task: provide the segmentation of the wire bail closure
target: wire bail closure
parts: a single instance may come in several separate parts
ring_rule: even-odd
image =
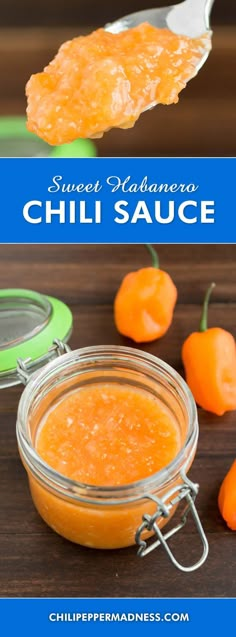
[[[22,383],[26,385],[34,371],[49,361],[49,355],[52,354],[51,358],[53,359],[71,351],[70,347],[62,341],[58,339],[54,339],[51,347],[49,348],[47,353],[43,356],[39,358],[35,368],[35,362],[31,358],[23,359],[19,358],[17,361],[17,373]]]
[[[135,537],[135,541],[139,547],[137,554],[140,557],[144,557],[159,546],[162,545],[173,565],[182,572],[191,572],[198,569],[205,561],[208,555],[209,549],[208,542],[195,506],[195,499],[199,490],[199,485],[192,482],[187,477],[183,469],[180,474],[183,481],[183,485],[177,485],[170,490],[161,498],[150,495],[145,496],[157,504],[157,510],[152,516],[148,514],[143,515],[143,521],[137,530]],[[201,557],[197,562],[190,566],[184,566],[178,562],[168,544],[167,540],[173,536],[185,526],[189,512],[191,513],[203,546],[203,551]],[[180,523],[164,534],[162,532],[158,525],[159,520],[168,518],[173,507],[183,500],[187,501]],[[153,531],[158,539],[148,544],[142,537],[143,531]]]

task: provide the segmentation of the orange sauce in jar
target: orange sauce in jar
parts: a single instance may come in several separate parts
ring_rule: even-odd
[[[99,487],[122,487],[152,476],[170,463],[180,451],[181,445],[179,426],[174,414],[162,401],[148,391],[126,384],[100,382],[82,387],[66,395],[45,415],[36,433],[35,449],[44,462],[57,472],[76,482]],[[136,501],[125,507],[121,505],[97,506],[84,505],[79,503],[74,504],[56,496],[29,475],[33,499],[41,515],[50,526],[63,536],[77,543],[96,548],[116,548],[133,544],[136,530],[141,523],[143,513],[155,510],[156,504],[146,500]]]
[[[172,461],[180,449],[180,435],[174,417],[164,404],[144,390],[139,390],[127,385],[99,384],[82,388],[62,399],[57,406],[52,409],[38,431],[36,443],[36,450],[46,463],[70,479],[87,484],[99,486],[117,486],[124,485],[144,479],[160,470]]]
[[[173,33],[167,29],[157,29],[146,22],[136,27],[114,35],[100,28],[87,36],[78,37],[63,44],[53,61],[40,73],[31,76],[26,88],[28,100],[28,129],[36,134],[50,144],[57,145],[70,142],[78,138],[101,137],[103,133],[113,127],[128,128],[133,126],[143,111],[157,104],[169,105],[177,102],[179,93],[196,73],[197,65],[203,54],[211,48],[210,36],[206,34],[199,38],[191,38]]]

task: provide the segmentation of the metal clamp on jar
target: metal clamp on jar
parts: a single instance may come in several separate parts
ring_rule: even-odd
[[[115,346],[97,346],[71,351],[66,343],[72,330],[72,318],[70,309],[58,300],[23,290],[7,290],[0,292],[0,312],[1,330],[0,353],[0,385],[5,387],[22,382],[26,385],[19,403],[17,421],[17,437],[20,455],[28,475],[30,489],[35,506],[45,522],[60,534],[72,541],[91,548],[113,549],[138,544],[138,556],[143,557],[160,545],[164,547],[173,564],[182,571],[190,572],[203,565],[208,553],[208,544],[194,503],[198,490],[198,485],[192,483],[187,476],[195,455],[198,438],[198,423],[196,406],[191,393],[185,382],[170,366],[153,356],[135,349]],[[74,481],[52,469],[38,454],[35,448],[36,434],[47,412],[67,394],[79,388],[104,381],[111,383],[124,383],[147,391],[165,403],[175,416],[179,429],[181,441],[180,451],[171,463],[160,471],[142,480],[118,487],[95,486]],[[183,566],[175,558],[167,541],[184,526],[189,513],[191,513],[203,546],[202,554],[199,560],[191,566]],[[163,534],[162,529],[171,519],[182,501],[185,506],[180,522]]]

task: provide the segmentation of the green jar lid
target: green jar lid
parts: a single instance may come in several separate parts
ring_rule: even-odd
[[[22,156],[56,158],[83,158],[96,156],[96,145],[89,139],[78,139],[68,144],[64,144],[60,146],[51,146],[38,137],[27,129],[25,116],[4,116],[0,118],[0,156]]]
[[[31,290],[19,289],[5,289],[0,291],[0,387],[4,387],[17,384],[21,381],[17,372],[18,360],[31,359],[33,371],[47,362],[51,358],[50,350],[55,339],[67,343],[72,330],[72,315],[70,309],[58,299],[40,294]]]
[[[26,126],[26,118],[22,116],[2,116],[0,119],[0,139],[18,138],[31,139],[35,139],[35,135],[29,131]]]

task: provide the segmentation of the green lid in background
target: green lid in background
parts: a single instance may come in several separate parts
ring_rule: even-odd
[[[8,116],[4,117],[0,117],[0,156],[11,157],[31,157],[66,158],[72,157],[77,158],[96,157],[96,146],[90,139],[78,139],[71,143],[56,147],[51,146],[38,137],[34,134],[28,131],[26,124],[26,118],[22,116]]]
[[[0,119],[0,139],[16,138],[35,139],[36,136],[27,129],[26,124],[26,118],[22,116],[2,116]]]
[[[67,144],[65,144],[60,146],[50,147],[49,157],[54,158],[70,158],[72,157],[77,158],[96,157],[96,148],[94,144],[91,140],[87,139],[79,139]]]
[[[17,375],[17,359],[30,359],[34,362],[36,367],[40,366],[41,360],[46,363],[48,351],[55,339],[65,342],[69,339],[72,329],[72,315],[70,309],[62,302],[55,298],[39,294],[30,290],[17,289],[0,290],[0,388],[20,383],[20,380]]]

